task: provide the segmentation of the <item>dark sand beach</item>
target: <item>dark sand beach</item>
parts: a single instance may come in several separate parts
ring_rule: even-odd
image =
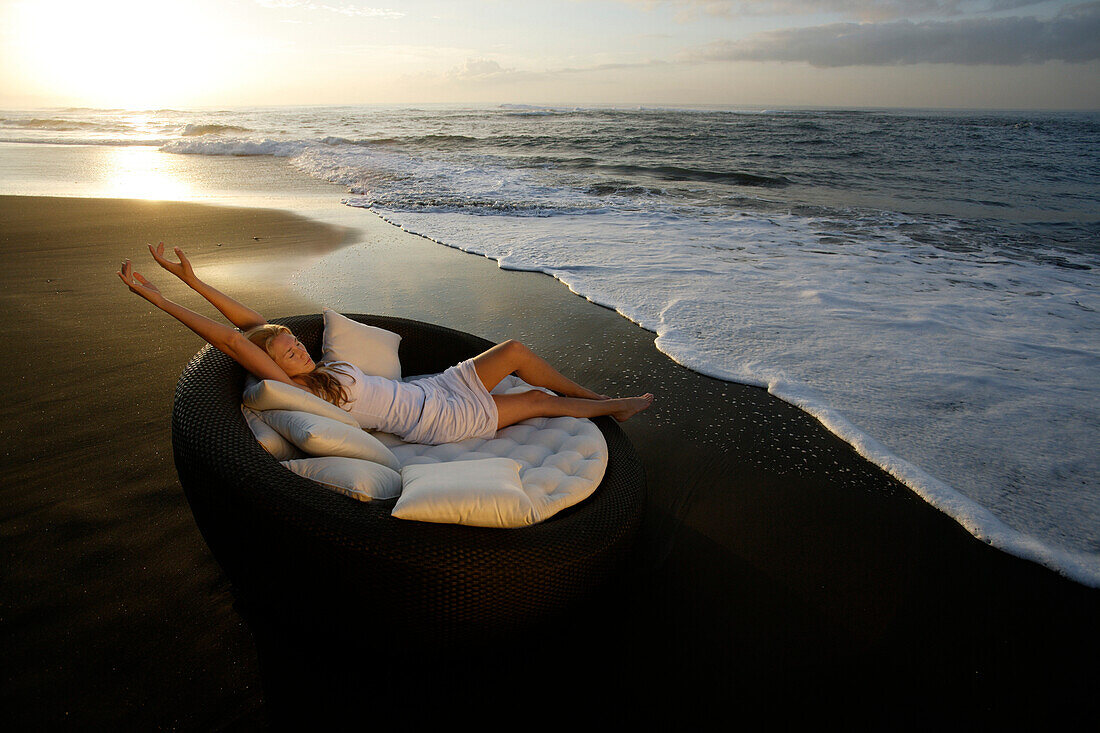
[[[655,349],[654,336],[616,313],[586,301],[543,274],[501,271],[493,262],[414,237],[364,212],[361,232],[344,231],[276,211],[134,201],[0,196],[0,260],[7,387],[0,425],[3,446],[0,602],[4,667],[0,709],[18,728],[249,729],[376,704],[411,721],[474,719],[503,727],[520,716],[573,715],[596,701],[610,718],[703,720],[723,729],[763,712],[774,722],[841,720],[850,726],[956,720],[1050,723],[1085,705],[1096,689],[1100,593],[987,546],[873,465],[803,412],[757,388],[714,380],[682,368]],[[624,425],[646,469],[649,497],[637,557],[608,592],[547,628],[483,654],[393,659],[299,639],[278,639],[248,624],[193,521],[173,467],[169,417],[175,380],[201,341],[125,289],[113,273],[128,256],[172,298],[197,308],[197,298],[150,262],[143,243],[161,240],[184,247],[205,279],[272,318],[319,311],[321,305],[277,283],[306,259],[340,247],[355,236],[366,242],[378,260],[355,310],[432,321],[494,340],[520,338],[573,378],[607,394],[656,393],[656,406]],[[334,619],[332,624],[361,639],[386,635],[366,619]]]

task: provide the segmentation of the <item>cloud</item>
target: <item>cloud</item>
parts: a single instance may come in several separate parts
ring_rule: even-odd
[[[580,67],[565,67],[549,70],[543,73],[547,76],[593,73],[594,72],[644,68],[666,65],[666,61],[655,59],[641,62],[606,63]]]
[[[920,17],[952,16],[1003,12],[1041,4],[1048,0],[623,0],[629,3],[642,5],[648,9],[666,5],[679,8],[683,18],[694,18],[701,14],[730,17],[745,16],[781,16],[819,14],[832,14],[847,18],[874,20]]]
[[[575,75],[599,72],[641,68],[666,65],[666,61],[654,60],[642,62],[614,63],[604,63],[581,67],[562,67],[533,71],[528,71],[503,67],[496,61],[482,58],[467,58],[464,63],[449,70],[444,76],[448,80],[466,82],[498,82],[539,81]]]
[[[838,23],[820,26],[762,32],[739,41],[719,41],[694,50],[683,57],[687,61],[760,61],[803,62],[820,67],[907,65],[922,63],[976,65],[981,64],[1014,65],[1052,61],[1085,62],[1100,59],[1100,1],[1072,7],[1052,18],[1021,17],[969,18],[953,21],[912,22],[907,20],[879,23]]]
[[[462,65],[453,68],[445,74],[450,79],[466,81],[496,81],[513,78],[522,73],[514,69],[502,67],[497,61],[481,58],[467,58]]]
[[[334,5],[314,3],[307,0],[253,0],[257,4],[270,9],[290,9],[321,10],[353,17],[361,17],[395,19],[406,16],[403,12],[383,8],[365,7],[346,3],[338,6]]]

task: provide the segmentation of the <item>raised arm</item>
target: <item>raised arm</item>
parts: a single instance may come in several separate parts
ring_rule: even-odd
[[[175,318],[213,346],[232,358],[259,379],[271,379],[304,388],[292,380],[282,368],[261,348],[252,343],[239,331],[190,310],[165,298],[156,286],[133,269],[130,260],[125,260],[118,274],[131,291]]]
[[[199,279],[195,273],[191,264],[180,247],[175,247],[174,251],[180,262],[174,262],[165,256],[163,241],[155,247],[148,245],[151,254],[160,266],[177,277],[201,295],[223,314],[227,319],[243,332],[267,322],[261,315]]]

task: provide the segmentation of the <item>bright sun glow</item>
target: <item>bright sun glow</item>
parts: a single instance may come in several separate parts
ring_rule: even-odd
[[[43,92],[89,106],[135,108],[151,108],[168,104],[179,105],[228,80],[222,71],[233,68],[231,45],[220,40],[219,19],[209,14],[209,7],[202,3],[165,0],[53,0],[49,2],[24,1],[14,9],[20,60]]]

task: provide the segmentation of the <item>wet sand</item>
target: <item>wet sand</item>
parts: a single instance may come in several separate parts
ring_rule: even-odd
[[[713,380],[678,366],[653,347],[654,335],[539,274],[500,271],[492,262],[409,235],[364,212],[358,235],[274,211],[110,200],[0,197],[0,262],[9,395],[0,413],[4,455],[0,529],[5,557],[0,584],[4,669],[1,707],[14,723],[98,727],[211,729],[264,727],[362,704],[425,720],[439,696],[485,711],[583,713],[579,700],[604,704],[609,716],[708,720],[725,727],[756,713],[817,722],[828,710],[853,722],[961,719],[1051,722],[1095,690],[1100,593],[984,545],[863,458],[806,414],[756,388]],[[127,291],[113,272],[129,256],[172,298],[193,306],[201,301],[149,260],[142,243],[161,240],[183,246],[206,279],[272,318],[319,310],[322,304],[277,282],[313,258],[353,239],[360,236],[378,263],[343,310],[430,320],[495,340],[518,337],[581,383],[608,394],[656,393],[656,406],[624,425],[648,473],[648,503],[638,557],[609,592],[552,628],[482,653],[411,659],[371,658],[306,639],[282,639],[245,618],[194,524],[172,465],[169,421],[174,380],[201,344],[196,337]]]

